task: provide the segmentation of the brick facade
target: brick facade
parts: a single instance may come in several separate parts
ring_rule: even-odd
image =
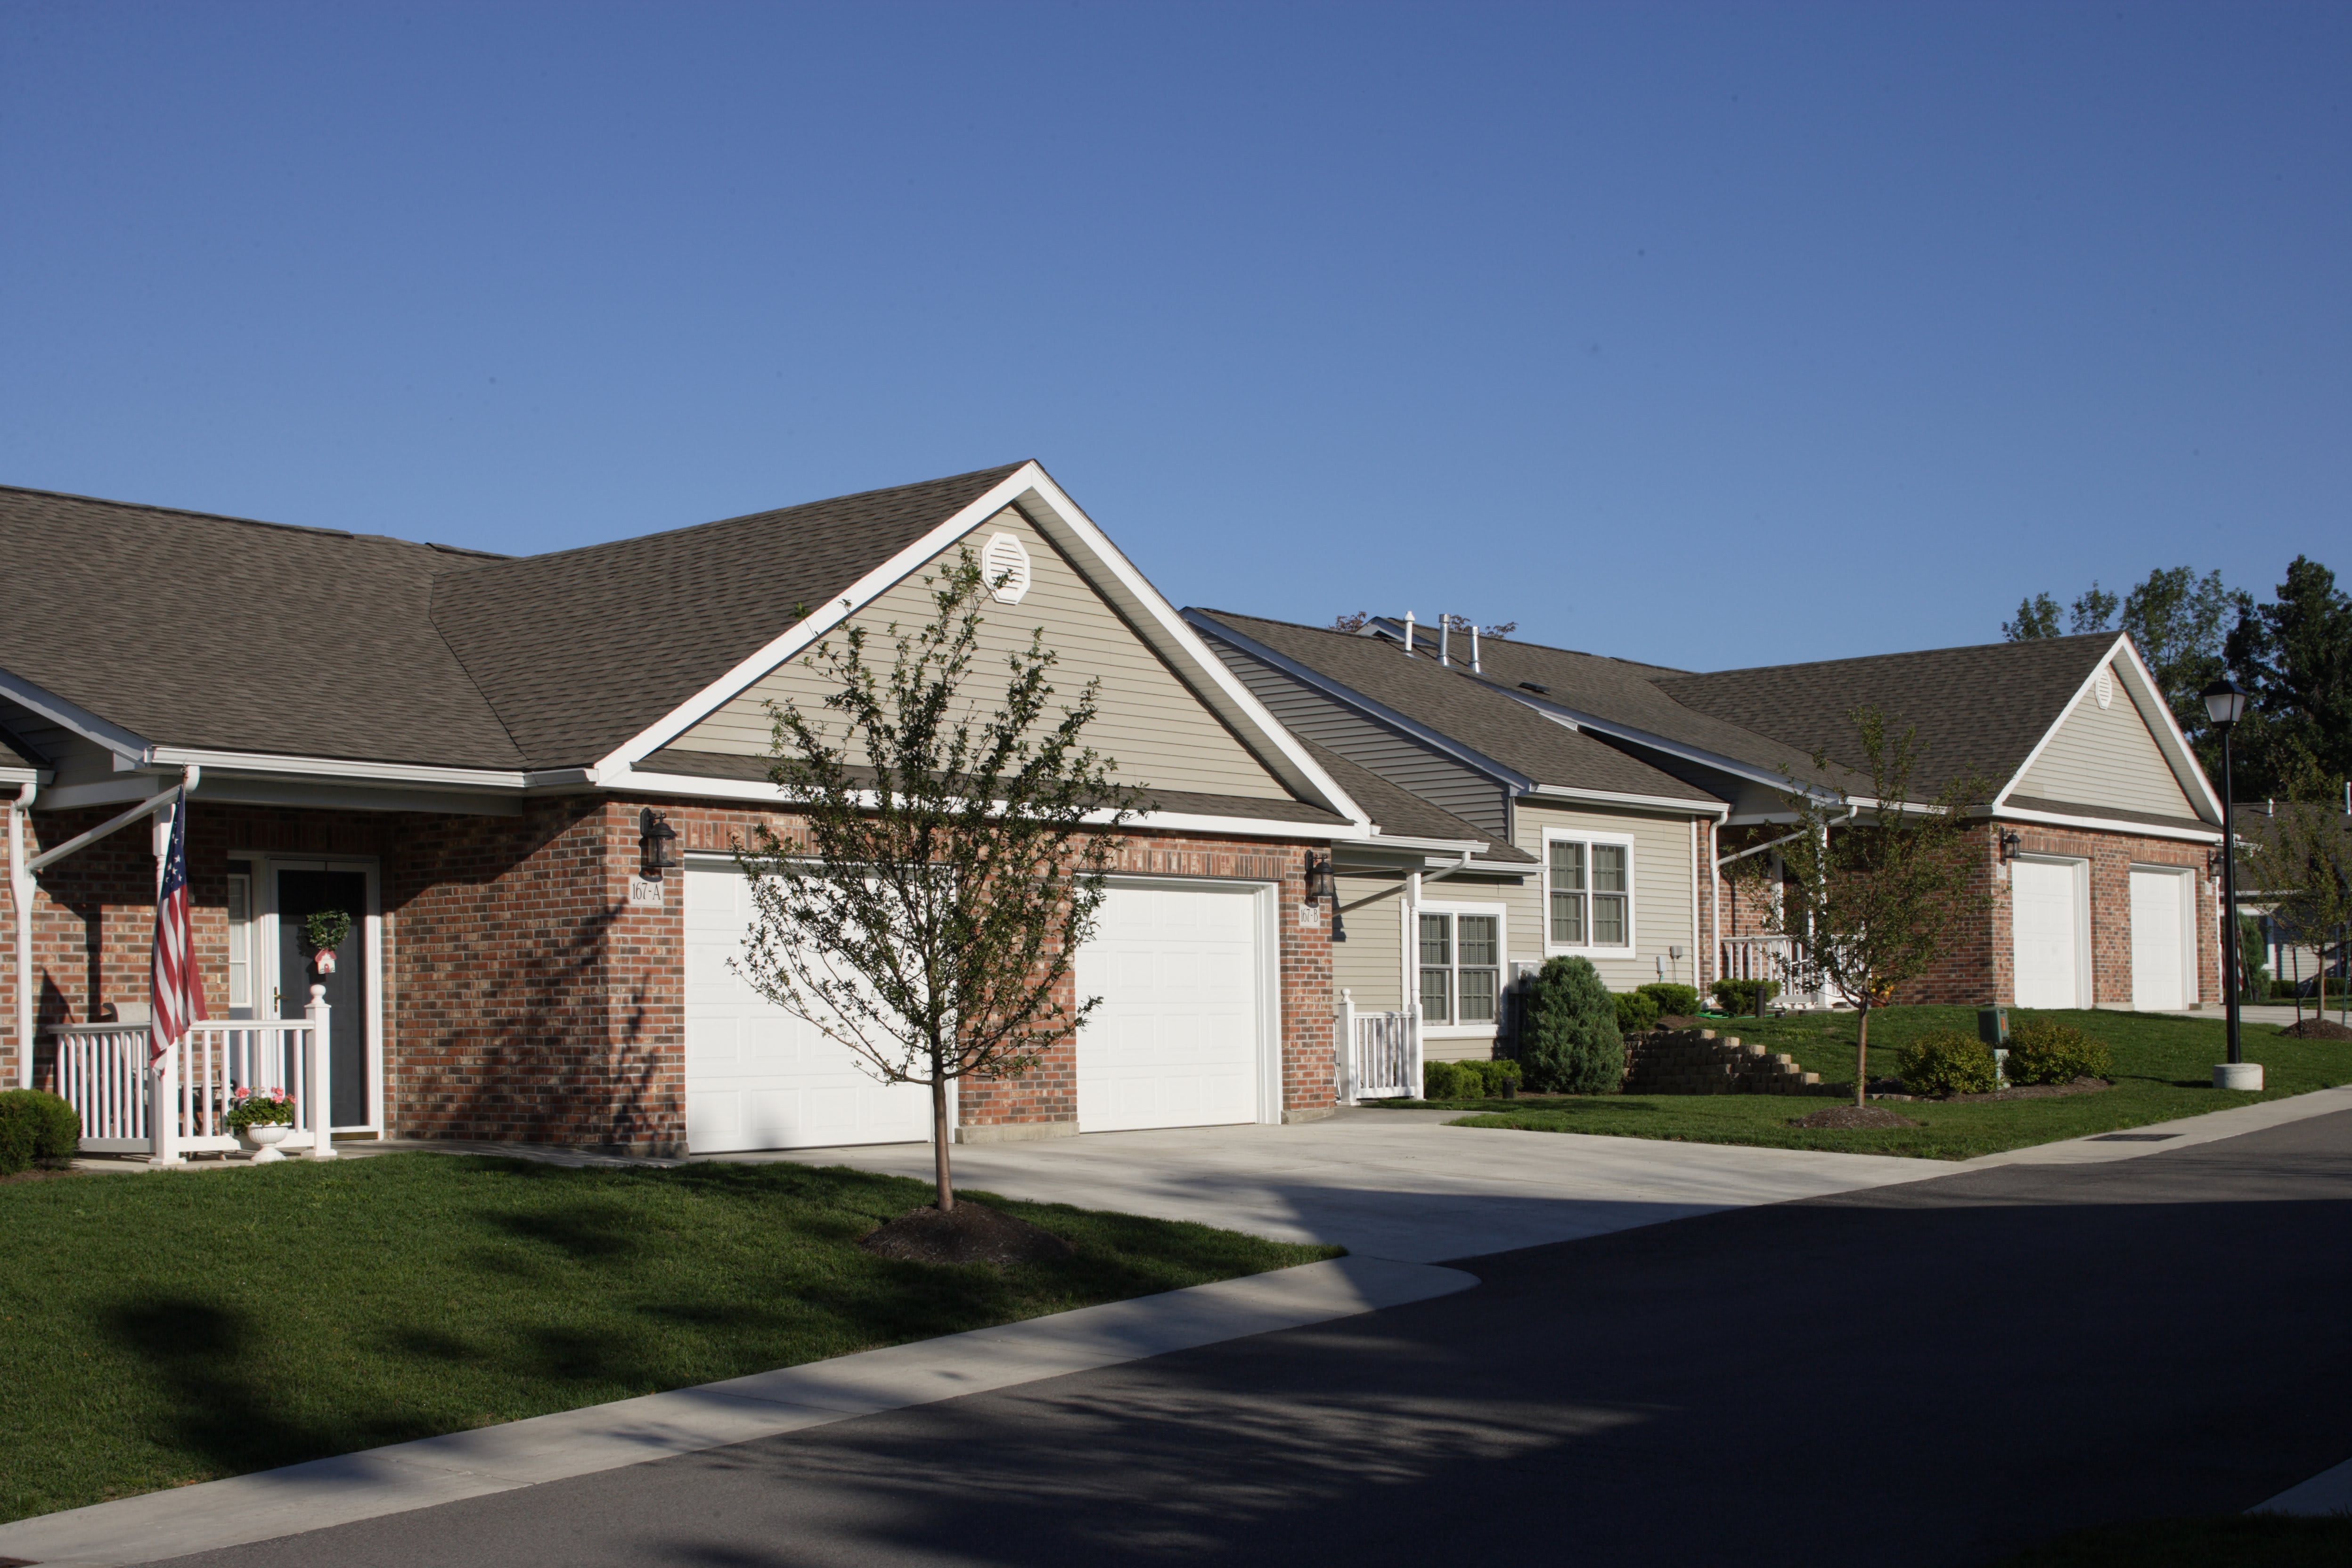
[[[1999,855],[1998,836],[2003,828],[2020,835],[2015,852],[2087,860],[2093,994],[2095,1005],[2129,1007],[2134,1004],[2129,871],[2134,865],[2187,868],[2197,878],[2198,945],[2197,994],[2202,1005],[2220,999],[2219,883],[2206,875],[2210,849],[2204,844],[2138,835],[2011,823],[1985,823],[1971,829],[1977,863],[1974,890],[1990,898],[1988,915],[1948,934],[1948,956],[1928,977],[1899,993],[1898,1002],[1988,1005],[2014,1004],[2014,947],[2008,880]],[[1731,936],[1764,934],[1764,913],[1752,883],[1735,890],[1727,879],[1717,879],[1727,930]],[[1738,833],[1757,842],[1788,830],[1750,828],[1724,835],[1730,848],[1742,847]]]
[[[681,851],[726,851],[761,822],[788,833],[789,817],[694,800],[562,797],[531,803],[520,816],[341,813],[215,805],[197,796],[191,816],[190,859],[198,963],[216,1016],[225,1014],[227,975],[226,862],[237,851],[373,858],[380,871],[383,1126],[389,1134],[668,1151],[683,1148],[685,1127],[683,879],[668,878],[660,909],[629,904],[640,807],[655,805],[678,831]],[[42,1025],[99,1018],[108,1005],[147,997],[154,867],[147,829],[137,824],[44,871],[35,902],[35,965]],[[1306,845],[1129,831],[1119,872],[1278,884],[1282,1094],[1286,1120],[1327,1114],[1337,1100],[1328,927],[1299,927]],[[972,1128],[1076,1121],[1075,1044],[1063,1044],[1022,1079],[962,1086],[959,1119]],[[38,844],[60,843],[109,816],[104,810],[36,816]],[[0,1069],[15,1081],[13,1026]]]

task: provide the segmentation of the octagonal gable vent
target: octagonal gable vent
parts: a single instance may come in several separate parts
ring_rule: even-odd
[[[2094,693],[2098,705],[2103,710],[2110,708],[2114,698],[2114,680],[2111,667],[2103,665],[2096,673],[2094,682]]]
[[[1020,540],[1010,532],[998,532],[989,539],[981,555],[984,580],[992,585],[992,595],[998,603],[1019,604],[1028,592],[1032,580],[1031,558]]]

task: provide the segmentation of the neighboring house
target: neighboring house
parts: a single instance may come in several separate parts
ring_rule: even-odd
[[[1679,968],[1682,978],[1781,974],[1786,942],[1768,935],[1753,895],[1743,907],[1731,860],[1788,830],[1790,789],[1867,791],[1851,711],[1872,705],[1917,731],[1922,761],[1910,793],[1926,803],[1956,778],[1983,781],[1975,810],[1990,914],[1954,940],[1951,956],[1906,999],[2044,1006],[2184,1007],[2217,996],[2219,803],[2128,637],[2097,635],[1699,675],[1502,638],[1447,647],[1429,630],[1381,618],[1353,635],[1195,609],[1186,614],[1283,721],[1403,788],[1469,819],[1534,858],[1514,889],[1504,865],[1464,868],[1508,916],[1501,929],[1509,964],[1571,952],[1591,957],[1616,990]],[[1416,898],[1444,913],[1426,872],[1360,952],[1353,915],[1334,964],[1383,1005],[1402,1005],[1416,990],[1415,959],[1390,931],[1417,929]],[[1602,923],[1603,898],[1629,904],[1624,926]],[[1342,908],[1378,890],[1352,883]],[[1430,1054],[1444,1054],[1433,1024]],[[1689,962],[1670,957],[1687,939]]]
[[[1342,852],[1457,860],[1484,837],[1393,788],[1379,797],[1403,823],[1395,841],[1333,773],[1349,769],[1285,731],[1040,467],[1034,462],[527,559],[25,490],[0,490],[0,538],[22,568],[0,580],[0,786],[11,785],[12,886],[30,898],[29,922],[11,905],[1,1083],[64,1083],[107,1128],[92,1146],[130,1148],[157,1134],[137,1116],[156,865],[140,815],[187,811],[197,960],[216,1021],[171,1065],[181,1102],[164,1124],[184,1147],[222,1147],[208,1103],[228,1077],[295,1075],[311,989],[325,988],[324,1059],[337,1134],[520,1141],[673,1152],[915,1139],[927,1135],[924,1090],[879,1086],[813,1030],[757,997],[730,969],[749,907],[730,848],[756,824],[791,820],[767,774],[770,700],[823,694],[799,656],[846,623],[920,625],[925,573],[966,543],[1010,578],[992,606],[976,680],[1041,626],[1066,689],[1097,678],[1102,718],[1087,738],[1150,797],[1130,828],[1096,940],[1076,956],[1077,991],[1106,999],[1081,1038],[1020,1079],[963,1085],[955,1112],[961,1139],[1321,1116],[1336,1099],[1328,919],[1302,902],[1311,859]],[[354,917],[331,974],[321,973],[303,931],[321,910]],[[663,851],[656,819],[673,830],[683,864],[656,879],[643,872]]]
[[[1337,851],[1345,940],[1333,947],[1335,978],[1360,1012],[1418,1011],[1423,1055],[1433,1059],[1492,1056],[1510,1025],[1506,993],[1514,976],[1561,954],[1589,957],[1616,991],[1662,978],[1698,981],[1712,930],[1705,898],[1717,828],[1730,809],[1722,795],[1556,721],[1459,664],[1440,664],[1434,641],[1411,658],[1398,642],[1196,608],[1186,616],[1272,712],[1293,731],[1455,819],[1487,840],[1478,851],[1400,865],[1345,845]],[[1381,811],[1383,826],[1402,816],[1392,804]]]

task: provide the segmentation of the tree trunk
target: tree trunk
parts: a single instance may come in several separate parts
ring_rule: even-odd
[[[931,1088],[935,1155],[936,1205],[940,1212],[951,1212],[955,1206],[951,1180],[946,1077],[938,1071],[935,1062]]]
[[[1867,1091],[1867,1033],[1870,1006],[1866,1001],[1859,1007],[1857,1041],[1855,1104],[1859,1107],[1866,1104]]]

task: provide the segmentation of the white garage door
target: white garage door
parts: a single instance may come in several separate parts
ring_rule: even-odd
[[[2135,868],[2130,871],[2130,895],[2134,1006],[2143,1010],[2175,1010],[2190,1005],[2187,984],[2189,879],[2186,873]]]
[[[1104,999],[1079,1035],[1076,1049],[1078,1118],[1082,1132],[1256,1121],[1265,1016],[1257,895],[1252,890],[1114,882],[1099,912],[1096,935],[1075,959],[1076,995]]]
[[[2080,937],[2083,915],[2074,863],[2020,860],[2010,867],[2014,940],[2015,1005],[2025,1007],[2068,1008],[2082,1005]]]
[[[685,874],[686,1003],[685,1040],[688,1146],[694,1153],[921,1140],[929,1135],[929,1090],[917,1085],[883,1086],[847,1049],[762,998],[730,967],[752,915],[748,879],[732,868],[689,868]]]

